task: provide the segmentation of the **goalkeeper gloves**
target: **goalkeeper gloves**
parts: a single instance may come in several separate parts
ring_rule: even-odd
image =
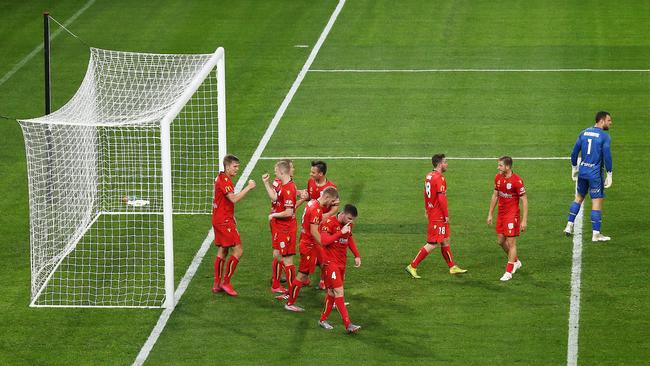
[[[572,179],[573,181],[577,181],[578,180],[578,176],[579,172],[578,166],[572,166]]]
[[[612,172],[607,172],[604,184],[604,188],[610,188],[612,184]]]

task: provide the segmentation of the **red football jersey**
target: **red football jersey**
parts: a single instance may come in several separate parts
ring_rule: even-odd
[[[337,188],[337,186],[332,182],[328,180],[326,180],[325,184],[322,186],[318,186],[313,178],[310,178],[307,183],[307,189],[310,199],[316,199],[320,198],[322,191],[326,189],[328,187],[332,187]]]
[[[342,268],[345,268],[347,259],[347,252],[348,246],[356,258],[360,256],[354,240],[352,236],[352,230],[347,234],[343,235],[332,243],[324,247],[323,254],[324,252],[324,260],[326,264],[334,264]],[[341,230],[342,226],[338,220],[336,215],[330,216],[324,220],[320,227],[320,231],[332,235]],[[350,229],[354,226],[351,224]]]
[[[318,200],[312,200],[308,202],[308,203],[304,211],[302,219],[300,241],[309,244],[315,244],[315,240],[312,235],[310,229],[310,224],[316,224],[320,225],[322,220],[323,212],[323,208],[320,204]]]
[[[424,190],[424,199],[426,212],[429,219],[429,221],[445,221],[445,216],[437,195],[445,195],[447,190],[446,181],[445,177],[439,172],[433,171],[428,173],[425,179]]]
[[[294,212],[291,217],[287,218],[274,218],[273,220],[274,224],[284,227],[291,227],[293,222],[295,222],[296,218],[295,213],[296,197],[297,195],[295,183],[293,181],[289,181],[289,182],[285,184],[280,186],[280,190],[278,194],[276,202],[274,202],[274,212],[284,212],[288,208],[294,209]]]
[[[526,193],[523,181],[517,174],[513,173],[509,178],[507,178],[500,174],[495,175],[494,189],[498,192],[498,216],[509,216],[514,215],[519,216],[520,213],[519,204],[520,197]]]
[[[234,187],[232,181],[224,172],[220,172],[216,180],[215,180],[213,205],[212,216],[212,220],[214,224],[221,224],[230,221],[234,221],[234,203],[229,200],[226,196],[228,194],[234,192]]]

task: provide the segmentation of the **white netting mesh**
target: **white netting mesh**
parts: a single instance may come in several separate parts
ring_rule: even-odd
[[[32,290],[32,306],[161,306],[165,298],[163,201],[161,151],[161,121],[183,100],[182,96],[198,87],[173,120],[170,139],[174,213],[210,214],[213,181],[218,171],[219,156],[217,115],[219,111],[215,55],[167,55],[132,53],[93,49],[85,79],[74,97],[60,110],[40,118],[20,121],[26,145],[30,199]],[[211,71],[204,79],[201,74],[206,69]]]

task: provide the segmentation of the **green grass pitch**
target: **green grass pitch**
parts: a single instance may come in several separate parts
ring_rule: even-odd
[[[358,335],[346,336],[336,311],[330,317],[335,331],[327,332],[317,326],[324,293],[305,287],[297,301],[307,309],[302,314],[287,313],[269,292],[271,249],[266,217],[269,205],[259,176],[272,170],[273,160],[260,160],[251,176],[259,186],[235,209],[246,252],[232,281],[241,295],[235,299],[210,293],[215,249],[211,247],[146,362],[150,365],[299,365],[360,364],[557,365],[566,363],[573,240],[560,235],[573,194],[568,160],[515,160],[514,169],[526,182],[530,205],[529,228],[517,241],[524,268],[508,284],[499,281],[506,260],[486,219],[497,161],[450,160],[448,174],[452,248],[456,262],[470,271],[464,276],[450,276],[437,250],[420,267],[421,280],[411,280],[403,270],[424,242],[426,230],[422,200],[422,180],[431,167],[427,160],[391,160],[329,159],[329,177],[339,185],[343,202],[356,203],[361,213],[354,233],[363,259],[362,267],[347,270],[346,298],[351,319],[364,327]],[[452,157],[567,157],[579,131],[591,124],[596,110],[611,111],[615,180],[604,205],[603,232],[614,238],[607,244],[583,243],[578,363],[583,364],[646,364],[650,353],[647,337],[650,326],[648,193],[650,72],[546,72],[308,73],[262,156],[425,157],[441,151]],[[575,69],[650,70],[650,6],[642,1],[398,1],[348,0],[312,66],[311,70],[352,69]],[[333,0],[210,1],[205,0],[142,2],[96,0],[68,27],[95,48],[164,53],[207,53],[222,45],[226,49],[229,151],[247,162],[338,3]],[[29,216],[25,153],[19,124],[0,119],[0,249],[2,264],[0,271],[0,365],[131,365],[158,319],[160,309],[76,309],[30,308]],[[0,87],[0,115],[31,118],[42,114],[42,56],[40,52],[14,73],[10,70],[42,41],[42,10],[63,22],[89,2],[68,0],[0,3],[0,77],[13,73]],[[64,33],[52,42],[53,106],[58,109],[74,94],[86,70],[87,47]],[[209,216],[175,218],[175,279],[181,279],[210,227]],[[310,160],[295,160],[298,187],[305,187]],[[585,238],[592,226],[585,217]]]

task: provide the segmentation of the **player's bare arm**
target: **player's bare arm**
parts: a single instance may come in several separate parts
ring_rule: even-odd
[[[262,180],[265,187],[267,193],[271,201],[274,202],[277,200],[277,193],[273,188],[271,185],[270,180],[270,176],[268,173],[264,173],[266,174],[262,175]]]
[[[526,193],[520,197],[520,199],[522,203],[522,218],[520,226],[521,231],[525,231],[527,227],[528,206],[528,202]]]
[[[494,210],[498,201],[498,194],[496,190],[494,190],[493,193],[490,203],[489,210],[487,218],[487,225],[490,226],[493,224],[493,216]]]
[[[236,203],[246,196],[247,193],[256,187],[256,184],[254,180],[249,180],[247,186],[242,189],[239,193],[235,193],[231,192],[226,195],[226,196],[232,203]]]
[[[318,245],[322,245],[321,237],[319,229],[319,224],[315,223],[311,223],[310,226],[310,232],[315,241]]]
[[[324,219],[330,216],[334,215],[338,212],[340,201],[340,199],[335,199],[337,200],[333,201],[329,211],[325,213],[323,213],[323,219]]]
[[[308,201],[309,201],[309,194],[307,191],[307,189],[302,189],[304,190],[297,190],[297,194],[299,197],[299,198],[296,204],[296,208],[300,207],[302,204]]]
[[[293,208],[289,207],[284,210],[284,211],[277,213],[273,213],[269,214],[269,220],[273,219],[274,218],[279,219],[283,218],[287,218],[292,217],[294,212]]]

